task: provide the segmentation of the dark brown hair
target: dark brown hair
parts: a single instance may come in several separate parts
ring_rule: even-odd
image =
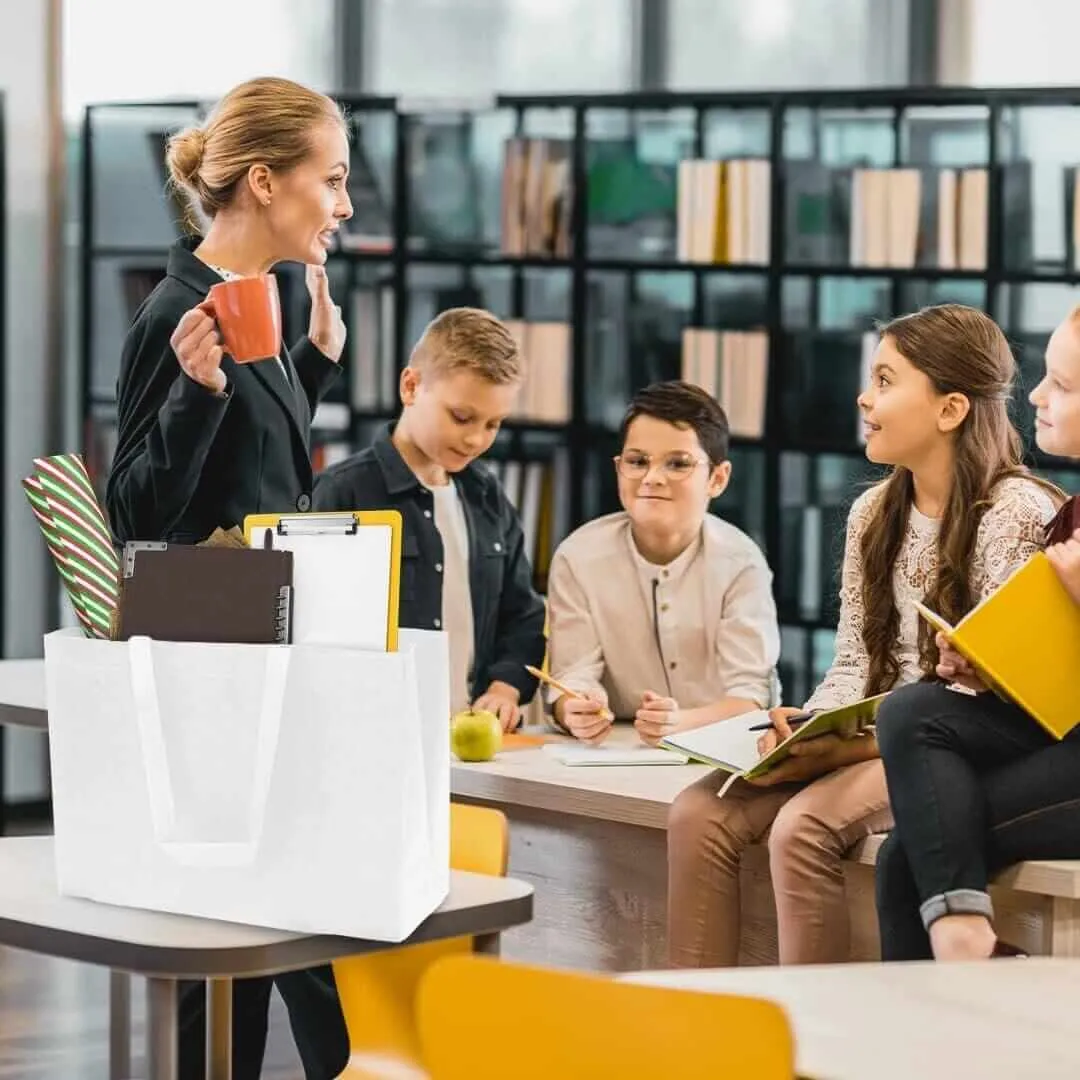
[[[169,137],[166,158],[172,185],[186,194],[189,204],[210,219],[232,202],[237,185],[252,165],[260,163],[284,172],[302,162],[311,151],[311,133],[313,126],[326,121],[338,123],[345,129],[345,119],[338,105],[329,97],[283,77],[254,78],[233,88],[217,104],[203,126],[192,126]]]
[[[1007,413],[1017,366],[1002,329],[981,310],[957,304],[942,304],[902,316],[879,327],[881,338],[889,338],[903,357],[928,378],[937,394],[960,393],[969,398],[969,412],[954,433],[955,449],[953,480],[941,520],[936,565],[924,602],[949,622],[955,624],[975,605],[968,575],[980,521],[991,503],[994,486],[1008,477],[1028,477],[1061,497],[1059,489],[1035,477],[1023,466],[1021,440]],[[863,570],[862,594],[865,617],[862,637],[870,661],[865,694],[881,693],[894,687],[900,671],[895,648],[900,626],[892,586],[893,571],[901,550],[914,497],[913,476],[907,468],[897,466],[885,480],[860,541]],[[924,676],[932,676],[939,654],[927,625],[919,620],[919,659]]]
[[[639,416],[649,416],[681,428],[689,428],[694,431],[711,465],[719,465],[728,459],[730,437],[728,419],[723,409],[715,399],[699,386],[684,381],[666,381],[652,384],[638,392],[631,401],[622,421],[620,432],[620,443],[624,445],[630,425]]]

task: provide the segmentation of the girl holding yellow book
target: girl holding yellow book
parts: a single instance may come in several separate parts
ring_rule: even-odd
[[[997,871],[1020,860],[1080,858],[1080,726],[1058,741],[1019,707],[987,691],[969,664],[939,636],[940,657],[936,672],[946,682],[930,682],[900,690],[884,702],[878,714],[878,734],[896,825],[880,852],[877,871],[877,900],[884,959],[976,959],[1016,952],[996,938],[988,882]],[[1080,308],[1076,308],[1053,333],[1045,354],[1045,376],[1029,396],[1036,409],[1036,443],[1047,454],[1080,459]],[[1075,501],[1069,500],[1048,530],[1047,557],[1073,601],[1080,605],[1080,530],[1073,532]],[[1038,626],[1020,626],[1015,633],[1039,633]],[[960,684],[970,692],[958,693],[946,684]]]
[[[836,653],[831,669],[804,707],[809,711],[842,706],[932,675],[939,661],[937,648],[911,603],[918,598],[954,621],[1000,584],[1041,545],[1044,527],[1055,511],[1056,495],[1023,469],[1020,442],[1006,411],[1016,366],[1002,331],[982,312],[958,305],[941,305],[897,319],[883,327],[868,386],[859,397],[869,460],[893,467],[888,477],[855,500],[848,519]],[[781,963],[837,962],[849,958],[849,936],[842,870],[843,855],[859,838],[891,827],[884,772],[873,736],[847,740],[827,735],[804,743],[798,754],[751,784],[741,781],[717,799],[727,774],[719,770],[688,788],[673,804],[669,825],[669,936],[671,960],[675,966],[720,966],[736,964],[739,950],[739,864],[744,848],[768,836]],[[795,709],[773,709],[774,730],[762,737],[763,752],[789,733],[787,721]]]

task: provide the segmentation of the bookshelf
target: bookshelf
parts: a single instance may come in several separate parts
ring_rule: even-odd
[[[1080,181],[1080,89],[913,88],[841,91],[500,96],[469,108],[434,109],[383,98],[343,98],[354,130],[351,189],[356,211],[346,243],[330,257],[331,284],[349,325],[345,380],[317,417],[316,458],[320,467],[365,444],[395,413],[396,376],[422,326],[440,309],[464,303],[483,305],[510,322],[538,379],[524,390],[521,411],[501,432],[490,457],[525,519],[541,589],[553,546],[576,524],[618,507],[613,467],[618,421],[631,392],[649,381],[684,376],[707,385],[727,407],[733,425],[733,483],[714,509],[760,541],[773,568],[783,633],[783,678],[788,700],[802,700],[831,656],[844,518],[859,485],[877,475],[863,456],[855,405],[874,322],[929,303],[957,301],[982,307],[1002,324],[1015,346],[1022,374],[1015,415],[1030,442],[1026,389],[1033,385],[1047,335],[1070,304],[1080,272]],[[199,103],[91,105],[84,120],[83,364],[87,449],[96,476],[107,468],[116,365],[130,304],[161,270],[175,230],[156,152],[162,132],[200,115]],[[302,281],[287,266],[281,271],[289,340],[302,331],[307,317]],[[1035,467],[1075,490],[1080,478],[1035,456]]]

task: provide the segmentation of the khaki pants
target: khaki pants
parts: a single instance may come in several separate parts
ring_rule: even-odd
[[[738,780],[721,799],[715,796],[728,775],[718,770],[682,791],[671,808],[668,830],[668,924],[670,963],[676,967],[718,967],[738,964],[740,920],[740,862],[743,849],[768,835],[770,868],[777,909],[779,958],[781,964],[842,962],[849,958],[849,927],[844,888],[843,856],[860,838],[890,829],[892,823],[882,762],[875,759],[846,767],[806,784],[788,784],[762,789]]]

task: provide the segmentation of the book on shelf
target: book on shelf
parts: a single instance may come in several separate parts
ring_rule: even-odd
[[[731,433],[737,437],[760,438],[764,436],[768,372],[768,334],[762,330],[718,330],[687,327],[682,332],[682,380],[699,386],[718,400],[727,415]]]
[[[509,319],[503,321],[517,342],[524,361],[524,376],[512,419],[539,423],[562,424],[569,422],[571,411],[570,390],[572,329],[569,323]]]
[[[1080,720],[1080,608],[1063,586],[1046,554],[1040,550],[953,626],[922,603],[914,604],[922,617],[949,640],[952,645],[975,668],[984,683],[1002,697],[1019,705],[1055,739],[1064,738]]]
[[[565,258],[570,256],[573,194],[571,144],[567,139],[518,137],[509,139],[504,144],[501,235],[503,253],[514,256],[545,256]]]
[[[766,159],[747,158],[716,161],[685,159],[679,162],[677,196],[677,258],[682,262],[743,265],[764,265],[769,262],[770,234],[771,163]]]

